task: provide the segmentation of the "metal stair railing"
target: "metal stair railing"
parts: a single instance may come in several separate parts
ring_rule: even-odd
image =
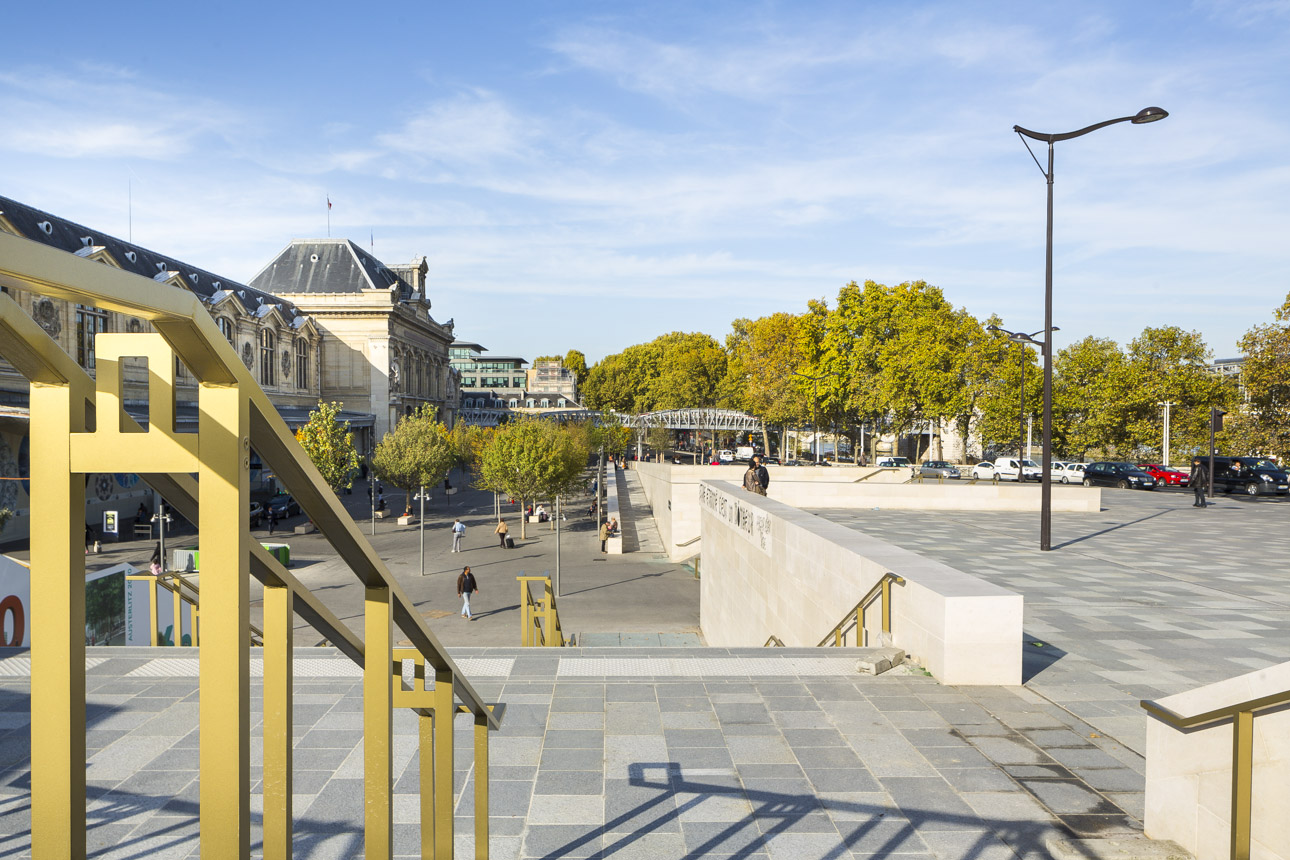
[[[1142,700],[1139,705],[1150,714],[1179,730],[1186,730],[1229,720],[1233,723],[1233,736],[1230,833],[1230,860],[1250,860],[1251,850],[1254,726],[1254,718],[1259,712],[1290,704],[1290,689],[1190,716],[1183,716],[1151,700]]]
[[[151,635],[149,645],[159,646],[164,644],[158,618],[158,587],[170,592],[172,596],[173,626],[173,645],[179,646],[182,641],[182,608],[186,603],[190,608],[190,619],[189,634],[191,647],[199,647],[200,622],[199,589],[197,585],[177,572],[172,571],[156,576],[150,573],[140,573],[126,576],[126,581],[150,583],[152,587],[148,589],[149,617]],[[263,631],[253,624],[249,624],[250,644],[254,647],[263,647]]]
[[[881,598],[881,615],[882,632],[889,637],[891,630],[891,584],[903,585],[905,581],[903,577],[887,571],[859,602],[847,612],[833,629],[818,643],[816,647],[842,647],[845,643],[846,632],[850,629],[854,631],[854,646],[863,648],[867,634],[864,622],[866,609],[876,596]],[[785,647],[784,643],[777,635],[771,635],[763,647]]]
[[[567,644],[560,625],[557,606],[551,578],[547,576],[526,576],[521,573],[517,578],[521,591],[521,647],[562,647]],[[532,594],[530,583],[543,583],[543,597],[535,599]]]
[[[453,857],[453,722],[458,705],[475,717],[476,856],[488,856],[487,733],[499,727],[504,707],[488,705],[466,679],[306,455],[202,303],[193,293],[0,231],[0,285],[133,316],[151,323],[157,333],[97,335],[97,379],[93,379],[6,294],[0,294],[0,353],[30,382],[31,516],[43,525],[32,537],[31,688],[32,709],[43,716],[31,729],[31,831],[34,856],[85,856],[86,846],[84,590],[83,526],[86,472],[136,473],[204,534],[219,536],[202,548],[207,588],[199,679],[200,851],[213,857],[248,858],[251,838],[249,573],[264,585],[264,699],[263,850],[266,860],[292,856],[292,617],[297,614],[363,668],[365,855],[373,859],[393,853],[392,708],[410,706],[420,715],[422,783],[421,850],[425,857]],[[253,447],[365,587],[364,637],[357,636],[249,534],[249,463]],[[123,411],[121,362],[126,358],[146,358],[148,365],[148,427],[143,428]],[[174,428],[174,377],[177,358],[198,382],[198,433],[177,433]],[[433,667],[435,685],[406,687],[393,644],[396,629],[409,641],[423,681]]]

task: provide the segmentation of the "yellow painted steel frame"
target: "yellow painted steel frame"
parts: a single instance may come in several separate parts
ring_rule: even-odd
[[[1233,740],[1230,833],[1230,859],[1235,860],[1251,860],[1254,718],[1258,712],[1290,704],[1290,689],[1191,716],[1183,716],[1153,701],[1144,700],[1139,703],[1149,714],[1180,730],[1195,728],[1231,719],[1233,724]]]
[[[566,643],[560,624],[556,602],[551,579],[545,576],[527,576],[521,575],[517,577],[521,589],[521,647],[563,647]],[[530,590],[530,582],[538,582],[544,585],[544,593],[542,598],[535,600]]]
[[[476,727],[477,855],[487,857],[487,732],[500,726],[501,709],[484,704],[297,444],[272,405],[194,294],[23,239],[0,233],[0,284],[150,320],[158,334],[105,334],[97,336],[97,381],[93,381],[8,296],[0,293],[0,354],[31,382],[31,511],[42,527],[32,533],[31,647],[32,733],[32,845],[38,859],[85,857],[84,478],[86,472],[136,472],[204,533],[221,536],[203,545],[204,592],[200,668],[200,851],[211,858],[247,858],[250,839],[249,574],[265,585],[264,682],[264,852],[266,860],[291,857],[291,618],[297,613],[364,668],[365,796],[368,858],[390,857],[392,689],[390,656],[395,625],[411,643],[416,656],[434,669],[433,712],[448,716],[433,724],[432,839],[436,860],[452,860],[452,716],[457,698]],[[248,534],[249,456],[253,446],[367,589],[364,644]],[[121,361],[134,356],[148,361],[149,427],[141,428],[122,410]],[[198,432],[178,433],[174,423],[174,361],[177,356],[198,381]]]

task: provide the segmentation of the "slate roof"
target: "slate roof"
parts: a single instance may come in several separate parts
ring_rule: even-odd
[[[25,238],[83,256],[103,248],[124,270],[160,281],[168,280],[171,272],[177,272],[191,291],[211,305],[227,292],[234,293],[252,315],[264,315],[273,305],[293,328],[298,328],[309,318],[291,303],[257,289],[178,260],[23,204],[0,195],[0,212]]]
[[[272,293],[353,293],[365,290],[397,288],[400,300],[409,300],[414,289],[395,271],[348,239],[299,239],[293,241],[250,280],[257,289]]]

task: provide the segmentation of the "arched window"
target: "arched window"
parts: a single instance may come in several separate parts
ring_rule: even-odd
[[[308,388],[309,350],[309,342],[304,338],[296,339],[296,384],[297,388],[304,389]]]
[[[230,318],[221,316],[217,318],[217,324],[221,332],[231,344],[234,340],[234,323]]]
[[[510,408],[516,408],[518,404],[517,398],[511,398],[508,404]]]
[[[259,337],[260,349],[260,382],[262,386],[271,386],[276,384],[275,365],[275,335],[271,329],[265,328],[260,331]]]

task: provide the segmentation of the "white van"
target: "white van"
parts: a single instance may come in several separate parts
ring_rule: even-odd
[[[742,461],[749,461],[755,454],[755,450],[753,446],[737,446],[735,453],[735,459]]]
[[[735,459],[735,456],[733,452],[727,449],[720,449],[717,458],[720,463],[724,464],[733,463]]]

